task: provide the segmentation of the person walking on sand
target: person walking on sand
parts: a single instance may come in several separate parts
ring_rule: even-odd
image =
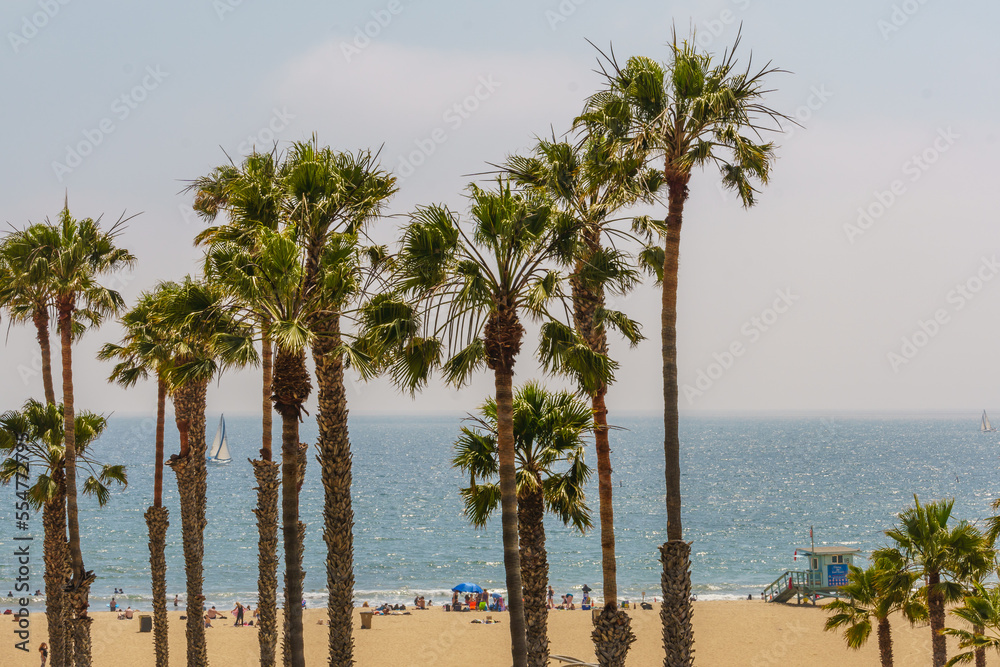
[[[176,607],[178,607],[179,601],[179,595],[176,595],[175,593],[175,599],[174,597],[173,605]]]
[[[46,667],[48,655],[48,650],[46,642],[42,642],[39,646],[39,650],[41,662],[41,667]]]
[[[555,608],[554,601],[554,590],[551,584],[548,588],[548,608],[551,609]]]
[[[235,615],[235,619],[234,626],[242,626],[244,617],[244,608],[238,601],[235,603],[235,607],[232,613]]]

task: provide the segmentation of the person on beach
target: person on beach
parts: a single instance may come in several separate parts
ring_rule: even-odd
[[[41,667],[46,667],[47,660],[48,656],[48,650],[46,642],[42,642],[39,646],[39,650],[41,662]]]
[[[216,610],[215,606],[212,606],[208,611],[206,615],[209,619],[214,619],[217,617],[218,613]],[[205,627],[209,627],[211,626],[207,626]]]
[[[109,605],[110,611],[112,612],[116,611],[117,606],[116,601],[117,600],[113,597],[110,602]]]
[[[178,607],[179,601],[179,595],[175,595],[174,602],[173,600],[173,605],[176,607]]]
[[[234,627],[243,626],[244,614],[244,607],[237,601],[234,608],[232,612],[235,616]]]
[[[551,609],[555,608],[554,601],[554,590],[551,584],[548,588],[548,608]]]
[[[211,628],[214,626],[212,626],[210,617],[206,614],[205,619],[205,628]]]

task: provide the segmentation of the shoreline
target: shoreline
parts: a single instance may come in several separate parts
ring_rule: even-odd
[[[761,601],[695,601],[693,618],[698,662],[704,665],[735,665],[758,667],[769,665],[809,665],[813,667],[880,666],[875,634],[860,651],[848,649],[841,634],[822,630],[827,614],[821,606],[772,604]],[[465,667],[473,649],[477,666],[509,666],[509,632],[506,612],[444,612],[442,606],[431,609],[404,614],[374,617],[371,630],[361,630],[360,609],[354,611],[355,660],[359,666],[389,661],[395,665],[434,665],[438,667]],[[132,621],[117,620],[117,613],[102,611],[93,613],[93,663],[108,667],[154,664],[153,633],[139,633],[138,613]],[[548,613],[550,655],[565,655],[594,662],[591,612],[558,610]],[[234,627],[227,608],[227,619],[217,619],[207,632],[209,657],[214,664],[258,665],[255,627]],[[636,638],[626,663],[630,667],[646,667],[663,661],[658,609],[629,611]],[[930,660],[930,629],[926,626],[911,627],[898,616],[891,618],[896,664],[924,664]],[[325,609],[305,609],[303,620],[307,665],[326,665],[327,631]],[[32,614],[30,650],[27,654],[13,649],[13,640],[0,643],[0,665],[36,665],[38,642],[45,641],[44,614]],[[182,611],[168,611],[171,664],[183,664],[185,648],[184,625],[180,618]],[[994,653],[987,655],[989,665],[1000,666],[1000,658]],[[948,637],[949,656],[956,652],[957,640]],[[491,616],[499,624],[471,623]]]

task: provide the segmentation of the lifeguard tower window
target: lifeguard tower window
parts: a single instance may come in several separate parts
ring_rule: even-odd
[[[844,562],[844,556],[842,555],[835,555],[831,556],[831,563],[836,564],[843,564]]]
[[[819,568],[819,562],[818,558],[812,558],[811,561],[811,569],[814,570],[818,570]]]

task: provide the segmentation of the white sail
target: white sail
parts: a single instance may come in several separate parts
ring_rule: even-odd
[[[984,411],[982,416],[981,429],[982,432],[992,432],[996,430],[991,424],[989,419],[984,409]]]
[[[224,415],[220,417],[220,422],[211,447],[208,452],[207,460],[215,462],[227,462],[231,461],[231,456],[229,452],[225,424]]]

